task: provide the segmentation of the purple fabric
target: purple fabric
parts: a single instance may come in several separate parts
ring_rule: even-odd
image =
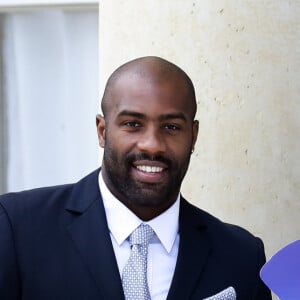
[[[300,299],[300,240],[298,240],[288,245],[275,254],[263,267],[260,275],[262,279],[269,288],[282,300],[296,300]]]

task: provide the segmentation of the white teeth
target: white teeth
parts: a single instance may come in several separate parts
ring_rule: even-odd
[[[163,168],[155,166],[150,166],[140,165],[142,166],[137,166],[137,169],[144,172],[149,173],[155,173],[162,172],[163,170]]]

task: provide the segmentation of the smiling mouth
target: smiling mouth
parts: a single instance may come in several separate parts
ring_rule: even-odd
[[[164,169],[161,167],[155,166],[143,165],[140,165],[136,166],[137,169],[143,172],[148,173],[161,173]]]

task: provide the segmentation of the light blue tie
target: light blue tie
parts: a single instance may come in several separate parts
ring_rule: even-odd
[[[148,246],[151,239],[154,233],[153,229],[149,225],[145,224],[141,224],[139,227],[134,230],[130,236],[131,253],[129,259],[126,264],[123,270],[122,278],[122,282],[125,298],[127,300],[151,300],[151,299],[147,282],[147,260]]]

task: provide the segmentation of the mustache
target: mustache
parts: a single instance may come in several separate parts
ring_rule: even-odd
[[[173,163],[174,162],[170,159],[162,155],[149,155],[148,153],[144,153],[134,153],[130,154],[126,157],[126,161],[130,164],[131,164],[136,161],[145,160],[154,161],[158,161],[163,163],[167,165],[167,166],[171,166]]]

